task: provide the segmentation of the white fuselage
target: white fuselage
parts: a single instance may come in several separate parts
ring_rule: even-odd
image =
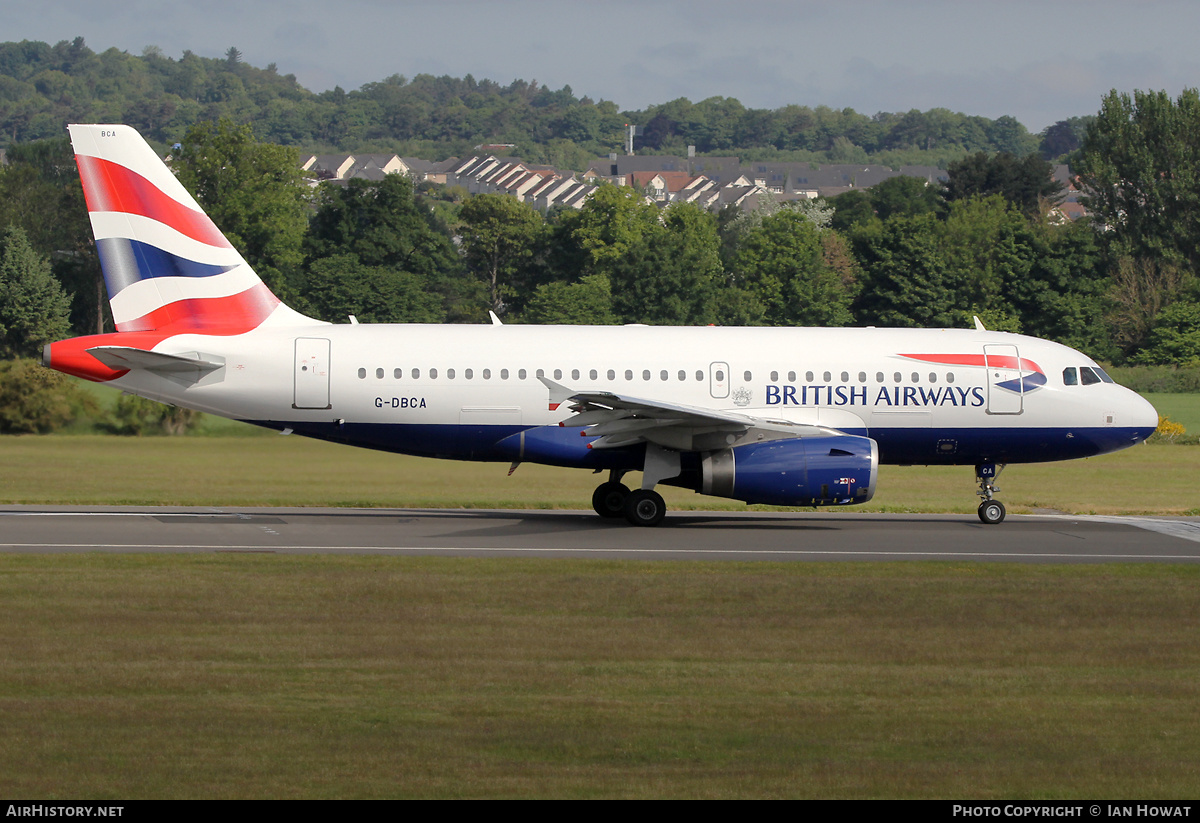
[[[1092,359],[1062,345],[1015,334],[965,330],[521,326],[363,325],[263,326],[237,336],[177,335],[157,345],[155,351],[222,358],[225,366],[189,387],[151,372],[133,370],[113,383],[129,391],[228,417],[369,447],[464,459],[509,459],[487,447],[518,430],[554,425],[572,415],[568,403],[553,409],[543,377],[576,391],[601,392],[826,427],[876,438],[883,463],[1032,462],[1101,454],[1146,438],[1158,424],[1154,409],[1135,393],[1109,382],[1068,385],[1063,370],[1097,369]]]

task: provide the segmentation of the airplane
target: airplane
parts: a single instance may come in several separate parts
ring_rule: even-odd
[[[1006,464],[1063,460],[1104,454],[1139,443],[1156,431],[1156,410],[1137,394],[1118,385],[1090,358],[1065,346],[1029,336],[975,329],[504,326],[493,313],[491,325],[329,324],[294,312],[272,293],[137,131],[124,125],[73,125],[69,128],[117,331],[47,344],[43,365],[151,399],[314,438],[403,454],[476,461],[530,462],[608,472],[591,501],[597,514],[642,526],[658,525],[667,509],[655,486],[665,484],[753,504],[808,507],[862,504],[873,498],[880,464],[974,465],[983,524],[997,524],[1006,518],[995,480]],[[629,472],[642,472],[641,487],[632,490],[621,481]]]

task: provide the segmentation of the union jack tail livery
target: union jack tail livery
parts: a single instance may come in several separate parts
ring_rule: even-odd
[[[271,320],[272,324],[313,323],[281,304],[135,129],[121,125],[73,125],[69,128],[116,327],[119,332],[195,332],[224,335],[245,333]]]

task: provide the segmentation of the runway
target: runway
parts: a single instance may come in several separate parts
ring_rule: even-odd
[[[862,561],[934,560],[1043,563],[1200,562],[1200,518],[1107,517],[1055,515],[1012,515],[999,526],[984,526],[972,515],[846,513],[672,512],[658,528],[636,528],[582,511],[503,510],[414,510],[289,508],[77,507],[0,506],[0,552],[158,552],[353,553],[456,556],[577,557],[649,560]]]

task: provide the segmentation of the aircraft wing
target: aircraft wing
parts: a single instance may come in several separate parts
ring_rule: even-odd
[[[615,448],[649,442],[671,449],[687,451],[724,448],[749,438],[762,440],[841,435],[839,430],[821,426],[660,401],[601,391],[576,391],[546,378],[540,378],[550,390],[551,406],[569,402],[574,415],[560,422],[559,426],[585,428],[582,436],[599,437],[588,446],[594,449]]]

